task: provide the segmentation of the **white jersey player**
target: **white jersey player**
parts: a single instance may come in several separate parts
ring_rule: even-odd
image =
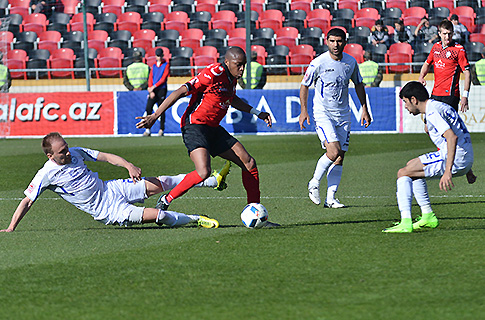
[[[401,213],[401,221],[398,225],[383,230],[383,232],[396,233],[405,233],[424,228],[436,228],[439,222],[432,210],[427,190],[427,184],[425,179],[440,178],[440,190],[449,191],[453,186],[452,177],[464,175],[472,168],[474,155],[470,135],[463,121],[455,110],[450,106],[444,103],[430,99],[426,88],[420,83],[414,80],[405,85],[400,92],[400,97],[405,103],[406,108],[412,115],[425,114],[427,128],[430,138],[439,150],[422,155],[409,161],[406,166],[398,171],[397,188],[397,200],[399,209]],[[421,210],[422,216],[416,222],[412,224],[411,207],[413,193]]]
[[[59,133],[54,132],[45,136],[42,145],[45,153],[49,159],[37,173],[25,192],[26,197],[21,201],[14,214],[8,228],[0,231],[12,232],[44,190],[49,189],[79,209],[88,213],[96,220],[108,225],[130,226],[136,224],[154,222],[160,225],[177,226],[186,224],[190,222],[196,222],[203,227],[218,227],[218,222],[214,219],[198,215],[187,215],[176,212],[136,206],[132,203],[141,203],[147,198],[155,194],[172,189],[183,179],[185,175],[141,178],[141,169],[119,156],[85,148],[69,148],[68,145]],[[125,167],[129,171],[130,179],[122,179],[106,181],[99,179],[98,174],[89,170],[84,161],[104,161],[119,166]],[[226,172],[215,174],[198,185],[217,188],[224,184],[228,170],[220,170]]]
[[[356,92],[362,107],[361,125],[370,126],[371,120],[367,107],[365,90],[356,60],[351,56],[342,52],[346,44],[346,33],[338,28],[332,28],[327,35],[327,43],[329,50],[312,61],[309,66],[301,83],[300,92],[301,113],[299,119],[301,129],[305,128],[305,123],[310,124],[307,104],[309,88],[314,83],[315,91],[313,102],[313,115],[317,134],[326,153],[318,160],[313,177],[308,184],[309,197],[317,205],[321,203],[319,191],[320,182],[324,174],[327,173],[327,193],[324,207],[339,208],[345,207],[334,197],[341,180],[343,159],[346,151],[348,151],[350,134],[351,114],[348,89],[350,80],[354,83]]]

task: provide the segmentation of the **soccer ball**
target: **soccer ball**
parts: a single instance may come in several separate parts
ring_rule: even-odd
[[[241,214],[241,219],[244,225],[248,228],[254,229],[258,229],[262,227],[267,224],[268,217],[268,213],[266,208],[262,204],[258,203],[251,203],[246,205]]]

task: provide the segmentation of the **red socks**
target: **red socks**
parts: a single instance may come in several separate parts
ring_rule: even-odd
[[[260,195],[259,180],[259,176],[257,167],[256,167],[249,171],[243,170],[242,171],[242,179],[243,185],[247,193],[247,203],[260,203]]]
[[[184,179],[176,186],[172,189],[166,197],[166,200],[170,202],[174,199],[178,198],[184,194],[195,185],[203,181],[203,180],[198,174],[196,170],[194,170],[186,175]]]

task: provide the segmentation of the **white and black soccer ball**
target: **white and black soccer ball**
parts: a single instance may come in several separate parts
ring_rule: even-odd
[[[247,228],[256,229],[260,228],[267,224],[268,218],[268,212],[266,208],[262,204],[258,203],[251,203],[246,205],[241,214],[241,219],[243,223]]]

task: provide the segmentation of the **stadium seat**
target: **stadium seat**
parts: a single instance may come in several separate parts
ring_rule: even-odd
[[[292,48],[290,48],[290,52],[289,54],[291,59],[291,56],[297,54],[306,55],[312,58],[312,60],[315,56],[315,52],[312,46],[310,45],[299,45]]]
[[[305,23],[307,15],[306,11],[300,10],[292,10],[285,13],[284,16],[283,26],[286,27],[294,27],[299,30],[301,30],[306,27],[306,23]]]
[[[333,19],[340,19],[350,21],[350,23],[353,27],[353,22],[355,14],[351,9],[343,8],[344,9],[339,9],[334,11],[332,14]]]
[[[211,64],[216,63],[217,63],[218,59],[217,57],[213,56],[204,56],[206,55],[201,56],[195,55],[193,58],[193,66],[198,67],[195,70],[196,75],[201,69]]]
[[[220,48],[226,46],[227,38],[227,32],[223,29],[210,29],[212,30],[207,30],[204,32],[205,38],[203,41],[204,46],[212,46],[218,48]]]
[[[250,5],[250,9],[253,11],[256,11],[258,14],[259,16],[265,9],[265,1],[267,0],[252,0]],[[242,3],[242,11],[246,11],[246,3],[244,0]]]
[[[26,72],[16,72],[12,70],[19,69],[26,69],[26,62],[28,61],[28,57],[26,51],[19,49],[15,49],[7,52],[7,63],[9,68],[11,72],[11,77],[15,79],[27,79],[27,75]]]
[[[284,28],[277,29],[275,32],[276,37],[275,41],[276,45],[286,45],[290,50],[297,45],[296,40],[298,39],[299,33],[299,32],[296,28],[292,27],[282,27]]]
[[[50,79],[53,77],[58,78],[71,77],[71,79],[74,79],[74,73],[72,69],[74,68],[74,62],[76,58],[72,49],[64,48],[53,51],[49,59],[49,65],[50,69],[58,69],[67,68],[71,70],[61,71],[48,71],[48,78]]]
[[[246,27],[245,22],[246,18],[245,17],[245,13],[246,12],[242,11],[240,12],[236,12],[236,16],[237,22],[236,20],[235,28],[244,28]],[[251,11],[250,16],[250,21],[251,29],[255,29],[259,28],[259,14],[255,11]]]
[[[287,12],[289,9],[289,1],[285,0],[267,0],[265,8],[265,10],[278,10],[282,12]]]
[[[227,33],[229,39],[239,38],[245,40],[246,38],[246,29],[244,28],[234,28],[236,29],[229,30]],[[218,29],[214,29],[212,30],[216,30]],[[219,30],[221,30],[220,28]]]
[[[128,12],[136,12],[142,15],[146,13],[147,13],[148,4],[148,0],[128,0],[125,9],[124,8],[125,13]]]
[[[7,15],[9,5],[8,0],[0,0],[0,16],[4,17],[5,16]]]
[[[204,11],[208,12],[212,15],[213,14],[217,11],[217,8],[218,0],[198,0],[197,2],[196,9],[195,7],[196,12],[200,11]]]
[[[245,52],[246,44],[246,40],[241,38],[228,38],[227,43],[229,47],[234,46],[235,46],[242,48]]]
[[[357,12],[359,9],[359,1],[355,0],[339,0],[337,5],[338,9],[349,9],[353,11],[353,12]]]
[[[428,42],[419,42],[415,44],[414,49],[414,53],[416,54],[421,53],[425,53],[427,56],[431,51],[431,47],[432,49],[433,44]]]
[[[7,31],[9,31],[13,33],[14,35],[15,36],[22,31],[22,26],[23,18],[21,15],[17,14],[9,14],[9,20],[10,20],[7,27]]]
[[[365,0],[361,2],[361,9],[368,8],[373,8],[377,10],[380,15],[383,10],[384,10],[384,5],[385,1],[381,0]]]
[[[386,8],[399,8],[401,11],[402,12],[407,9],[407,0],[386,0],[385,3]],[[435,1],[435,7],[436,5],[436,0]],[[454,0],[450,0],[452,1]]]
[[[124,49],[131,47],[130,46],[132,35],[130,31],[126,30],[113,31],[108,42],[108,47],[117,47],[123,50],[124,52]]]
[[[118,16],[117,22],[117,26],[116,30],[127,30],[131,32],[133,35],[136,31],[140,30],[140,26],[142,22],[141,15],[137,12],[126,12]]]
[[[294,1],[291,1],[290,6],[290,10],[301,10],[308,13],[309,12],[313,10],[313,1],[311,0],[298,0]]]
[[[164,17],[163,13],[159,12],[148,12],[143,15],[143,20],[140,29],[149,29],[153,30],[158,34],[159,31],[163,30],[163,25]]]
[[[42,33],[42,32],[46,31],[47,21],[47,19],[45,15],[41,13],[33,13],[24,18],[23,22],[23,26],[22,30],[25,31],[32,31],[38,34]]]
[[[284,17],[281,11],[273,9],[271,10],[267,10],[262,12],[259,16],[259,24],[260,28],[273,28],[271,29],[276,30],[283,27],[282,23],[283,24]]]
[[[463,24],[467,28],[470,33],[473,33],[475,30],[475,21],[476,15],[473,8],[471,7],[463,6],[461,7],[457,7],[452,10],[451,11],[452,14],[456,14],[459,18],[459,22]]]
[[[388,53],[386,62],[389,63],[410,63],[413,61],[411,56],[407,54],[399,52],[396,52],[392,53]],[[395,73],[406,73],[411,72],[412,69],[410,65],[392,65],[386,67],[387,71],[385,72],[390,73],[388,72]]]
[[[428,9],[428,14],[429,20],[431,25],[433,25],[437,26],[443,19],[447,19],[450,15],[450,9],[449,9],[445,7],[433,7],[435,8]]]
[[[288,65],[288,58],[287,56],[277,55],[268,55],[267,60],[266,58],[267,73],[269,75],[288,75],[290,74],[289,69],[286,65]]]
[[[363,57],[364,51],[362,45],[355,43],[347,43],[344,48],[344,52],[354,57],[357,61],[357,63],[361,63],[364,61]]]
[[[485,46],[483,43],[479,42],[467,42],[465,45],[465,50],[466,50],[469,61],[477,61],[481,59],[481,55],[482,51]]]
[[[273,46],[266,49],[268,56],[273,55],[278,55],[285,56],[285,57],[289,56],[290,50],[287,46],[281,45],[275,45],[277,46]]]
[[[371,18],[375,20],[380,19],[380,15],[378,10],[374,8],[363,8],[354,13],[354,19],[367,17],[365,18]]]
[[[196,11],[190,15],[189,20],[190,20],[188,26],[189,29],[200,29],[204,31],[205,31],[209,30],[210,26],[210,22],[212,17],[211,13],[207,11]]]
[[[227,11],[219,11],[212,15],[211,22],[211,29],[223,29],[229,32],[229,30],[234,29],[235,27],[236,16],[234,12],[226,10]]]
[[[39,34],[38,41],[38,46],[37,44],[38,49],[45,49],[52,53],[54,51],[58,49],[59,48],[59,44],[61,41],[62,36],[60,32],[56,31],[46,31]]]
[[[84,4],[86,7],[86,12],[95,15],[99,14],[100,13],[101,13],[100,7],[101,9],[102,1],[100,0],[84,0]],[[82,11],[77,12],[82,14]]]
[[[318,46],[323,44],[323,33],[321,29],[317,27],[310,27],[300,30],[299,44],[308,44],[312,46]]]
[[[150,29],[143,29],[134,33],[133,36],[132,46],[135,47],[140,47],[145,49],[146,50],[151,47],[155,46],[155,39],[156,35],[155,31],[154,31]]]
[[[50,57],[50,52],[47,50],[39,49],[29,52],[28,51],[29,60],[27,61],[26,68],[29,69],[48,69],[48,61]],[[47,71],[43,71],[39,72],[35,71],[30,71],[32,72],[27,72],[27,77],[31,79],[44,78],[48,77]]]
[[[71,18],[68,14],[64,13],[54,12],[50,17],[49,19],[49,23],[46,28],[47,31],[57,31],[61,33],[62,34],[66,33],[68,30],[68,26]]]
[[[176,11],[168,13],[165,17],[164,22],[165,29],[174,29],[178,31],[180,33],[188,28],[188,23],[189,19],[187,13],[182,11]]]
[[[187,47],[189,47],[195,50],[197,48],[201,47],[201,45],[204,33],[201,29],[189,29],[185,30],[181,33],[180,46]]]
[[[78,52],[75,51],[76,59],[74,62],[74,68],[80,68],[85,69],[86,65],[85,64],[85,57],[84,50],[82,50]],[[96,50],[91,48],[88,48],[88,67],[91,68],[95,68],[97,63],[97,55],[98,55]],[[78,78],[85,78],[86,74],[85,70],[81,71],[75,71],[75,77]],[[91,70],[90,75],[92,77],[96,77],[96,72]]]
[[[361,44],[366,50],[366,47],[369,42],[369,38],[371,34],[371,30],[369,27],[365,26],[356,26],[355,28],[351,29],[350,36],[348,40],[349,43],[357,43]]]
[[[411,7],[403,11],[402,18],[406,26],[411,25],[417,26],[419,24],[423,17],[427,16],[427,13],[425,9],[421,7]]]
[[[388,50],[387,46],[384,44],[379,43],[379,44],[369,46],[368,49],[371,53],[372,55],[372,60],[378,63],[385,63],[386,59],[387,50]]]
[[[136,48],[126,48],[123,52],[122,67],[126,67],[133,63],[134,59],[133,55],[136,51],[140,53],[142,57],[142,61],[148,64],[147,55],[145,50],[146,49],[134,47]],[[152,49],[154,48],[149,48]]]
[[[429,0],[409,0],[408,5],[409,8],[414,7],[421,7],[427,10],[433,7],[432,4],[433,3]]]
[[[80,6],[80,1],[78,0],[62,0],[63,6],[64,4],[64,9],[63,13],[71,16],[77,13]]]
[[[275,34],[273,29],[271,28],[266,28],[262,28],[253,30],[252,35],[252,44],[258,45],[262,45],[263,47],[268,48],[274,45],[274,38]]]
[[[195,1],[193,0],[174,0],[171,8],[172,12],[176,11],[180,11],[184,12],[188,14],[195,12]]]
[[[189,76],[189,77],[194,75],[192,69],[187,67],[190,67],[192,64],[191,58],[189,58],[182,56],[173,56],[172,54],[172,58],[170,60],[170,74],[174,76]]]
[[[125,5],[125,0],[103,0],[101,8],[102,9],[102,13],[113,13],[117,16],[120,16],[123,12],[123,8]]]
[[[88,32],[88,48],[93,48],[95,49],[99,52],[106,47],[108,38],[108,34],[106,31],[102,30],[93,30],[92,32]]]
[[[172,50],[171,51],[172,57],[181,56],[181,57],[192,58],[194,52],[192,48],[186,47],[181,47],[178,47]]]
[[[469,35],[469,41],[472,42],[480,42],[484,44],[485,44],[485,34],[481,33],[473,33]]]
[[[266,64],[266,60],[267,54],[265,47],[258,45],[252,45],[251,47],[251,51],[255,51],[257,54],[257,62],[261,64],[261,65],[265,65]]]
[[[121,48],[111,47],[110,47],[99,50],[98,52],[97,65],[98,68],[122,68],[122,63],[123,56]],[[99,70],[95,72],[98,78],[101,76],[104,77],[110,77],[117,76],[122,77],[122,70]]]
[[[435,8],[438,7],[445,7],[449,9],[450,11],[454,9],[455,5],[454,4],[454,0],[433,0],[433,4]]]
[[[165,17],[170,11],[169,9],[171,5],[171,0],[151,0],[148,9],[149,12],[162,12]]]
[[[21,32],[17,35],[16,36],[16,40],[13,44],[13,49],[20,49],[24,50],[28,53],[32,51],[33,51],[36,46],[37,39],[37,35],[35,32],[29,31],[24,31],[26,32]]]
[[[480,7],[484,7],[485,3],[483,1],[471,0],[455,0],[455,7],[459,7],[464,6],[472,7],[475,11]]]
[[[9,14],[11,15],[13,14],[17,14],[21,15],[24,20],[25,20],[30,13],[30,0],[9,0],[10,7],[9,10]]]
[[[107,32],[108,32],[108,34],[116,30],[117,15],[114,13],[110,12],[106,12],[104,13],[99,14],[95,17],[96,21],[96,22],[93,28],[95,30],[103,30]]]
[[[80,13],[76,14],[71,18],[69,30],[72,31],[79,31],[84,32],[84,30],[83,13]],[[87,12],[86,15],[86,21],[88,32],[92,31],[95,23],[94,17],[92,13]]]
[[[14,39],[14,35],[12,32],[8,31],[0,31],[0,48],[6,48],[7,52],[8,51],[12,49],[12,44]]]
[[[158,46],[163,47],[167,47],[171,50],[179,45],[179,42],[180,34],[177,30],[173,29],[169,29],[167,30],[161,30],[161,31],[157,33],[158,40],[155,41],[155,44],[158,48]]]
[[[398,21],[402,18],[402,11],[400,8],[394,7],[388,7],[381,12],[381,17],[384,23],[385,24],[394,26],[394,23]]]
[[[310,27],[317,27],[321,29],[325,34],[330,29],[332,17],[329,10],[325,9],[314,9],[314,10],[308,13],[307,15],[306,22],[307,28]]]
[[[294,54],[290,56],[290,63],[291,61],[290,72],[292,74],[303,74],[305,73],[308,66],[313,59],[314,58],[310,56],[305,54]],[[296,65],[301,65],[299,66]]]

